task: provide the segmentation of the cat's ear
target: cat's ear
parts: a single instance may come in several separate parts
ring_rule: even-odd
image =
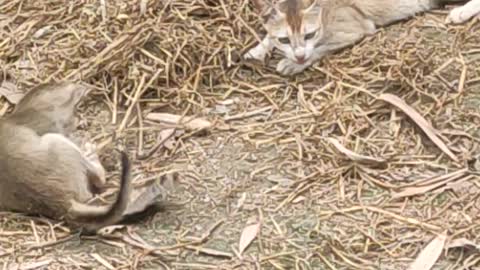
[[[269,9],[271,9],[273,5],[272,4],[270,1],[266,0],[253,0],[253,4],[256,9],[259,13],[262,13]]]
[[[279,12],[274,3],[273,4],[271,0],[253,0],[253,3],[255,8],[260,15],[264,23],[265,23],[271,18],[279,14]]]

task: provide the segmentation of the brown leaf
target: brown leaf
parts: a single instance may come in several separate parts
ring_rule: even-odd
[[[159,137],[160,137],[159,139],[160,141],[164,141],[163,145],[168,149],[170,150],[174,148],[175,143],[174,132],[175,134],[175,129],[171,128],[173,129],[165,129],[161,131],[160,130]]]
[[[99,235],[105,236],[112,235],[115,231],[123,229],[126,226],[124,225],[111,225],[113,226],[108,226],[101,229],[96,233]]]
[[[328,139],[337,150],[342,153],[351,160],[354,161],[364,163],[368,163],[381,164],[385,163],[385,160],[380,158],[376,158],[359,154],[356,153],[350,150],[345,147],[337,140],[333,138]]]
[[[250,225],[244,228],[244,229],[240,238],[239,247],[239,253],[242,254],[245,250],[251,243],[256,237],[260,229],[260,223],[255,223],[257,224]]]
[[[413,263],[410,265],[409,270],[428,270],[432,268],[440,256],[445,246],[447,235],[447,231],[444,231],[431,241],[420,253]]]
[[[236,208],[238,209],[242,208],[242,207],[244,204],[246,200],[247,196],[247,195],[244,191],[241,196],[237,203]]]
[[[12,83],[4,80],[0,86],[0,96],[2,96],[6,98],[11,104],[17,104],[25,95],[25,93],[18,90],[15,84]]]
[[[447,184],[447,183],[455,181],[462,177],[464,177],[467,172],[467,169],[462,169],[451,173],[433,177],[434,178],[429,178],[425,180],[421,180],[411,184],[405,187],[402,187],[399,191],[392,194],[392,198],[397,198],[408,197],[416,195],[423,194],[427,192],[438,188]]]
[[[173,125],[182,125],[188,130],[192,130],[209,128],[212,126],[211,122],[201,118],[195,118],[186,116],[182,118],[182,116],[165,113],[149,113],[145,119]]]
[[[165,194],[165,192],[161,186],[158,182],[152,182],[148,187],[144,188],[136,194],[132,194],[132,198],[131,198],[126,210],[124,211],[123,216],[127,216],[136,214],[141,212],[161,201],[161,200]]]
[[[399,108],[416,123],[435,144],[447,155],[453,160],[458,163],[459,159],[453,154],[447,146],[437,135],[438,131],[421,115],[415,110],[407,104],[403,100],[396,96],[391,94],[382,94],[378,99],[385,101]]]
[[[220,257],[232,258],[233,256],[233,254],[219,250],[215,250],[215,249],[201,247],[190,245],[189,246],[185,246],[189,249],[196,251],[196,252],[211,256]]]
[[[478,171],[480,171],[480,155],[478,156],[477,156],[475,161],[473,165],[474,169]]]
[[[96,253],[91,253],[93,254],[90,254],[94,259],[108,269],[113,270],[117,269],[105,259],[103,257]]]
[[[8,265],[7,263],[8,269],[25,270],[43,269],[44,268],[53,262],[53,259],[48,259],[46,260],[34,262],[27,262],[19,264],[14,264]]]
[[[52,32],[53,25],[48,25],[39,29],[33,34],[33,38],[38,39],[42,38],[44,35],[49,33]]]
[[[472,241],[465,238],[458,238],[454,240],[453,240],[448,244],[446,248],[448,249],[455,248],[472,247],[478,250],[480,250],[480,245],[479,245]]]

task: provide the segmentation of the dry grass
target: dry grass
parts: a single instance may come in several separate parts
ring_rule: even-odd
[[[328,58],[299,76],[285,79],[275,74],[272,63],[267,67],[241,61],[239,56],[255,42],[253,29],[261,29],[246,0],[94,1],[39,1],[9,0],[0,3],[0,77],[25,89],[42,82],[69,79],[86,81],[97,89],[81,108],[86,131],[101,147],[100,155],[111,172],[115,163],[108,154],[118,143],[126,145],[133,157],[149,151],[164,127],[144,120],[146,113],[153,111],[206,117],[215,124],[207,133],[179,132],[173,144],[160,148],[150,159],[136,161],[135,174],[137,182],[153,181],[170,172],[180,172],[168,200],[183,204],[182,208],[159,213],[145,221],[102,237],[78,238],[60,224],[40,218],[31,218],[9,213],[0,213],[0,266],[7,269],[106,269],[405,269],[432,238],[446,229],[449,241],[464,237],[479,244],[480,178],[468,168],[468,162],[480,152],[480,24],[472,22],[462,26],[444,26],[444,13],[428,14],[387,28],[350,49]],[[438,129],[441,137],[460,161],[454,162],[446,156],[402,113],[390,105],[376,99],[382,93],[393,93],[406,101]],[[474,269],[480,267],[478,250],[456,248],[445,250],[435,269]],[[394,198],[396,193],[414,186],[421,180],[456,172],[439,188],[408,197]],[[380,166],[352,162],[329,142],[328,138],[336,138],[347,148],[359,154],[386,159]],[[245,225],[259,221],[262,225],[259,236],[241,257],[238,253],[238,241]],[[2,114],[12,107],[2,102]]]

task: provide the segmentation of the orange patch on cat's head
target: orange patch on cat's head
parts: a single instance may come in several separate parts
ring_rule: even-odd
[[[284,14],[286,21],[290,28],[293,33],[302,33],[303,29],[304,14],[304,10],[311,6],[315,0],[286,0],[278,3],[278,10]]]

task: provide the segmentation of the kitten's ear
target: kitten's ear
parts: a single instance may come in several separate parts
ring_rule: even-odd
[[[270,8],[271,8],[272,4],[267,0],[253,0],[254,7],[256,8],[259,13],[262,13],[266,10]]]
[[[275,6],[276,5],[269,0],[253,0],[253,3],[256,10],[257,10],[261,17],[264,23],[265,23],[271,18],[277,15],[279,12]]]

